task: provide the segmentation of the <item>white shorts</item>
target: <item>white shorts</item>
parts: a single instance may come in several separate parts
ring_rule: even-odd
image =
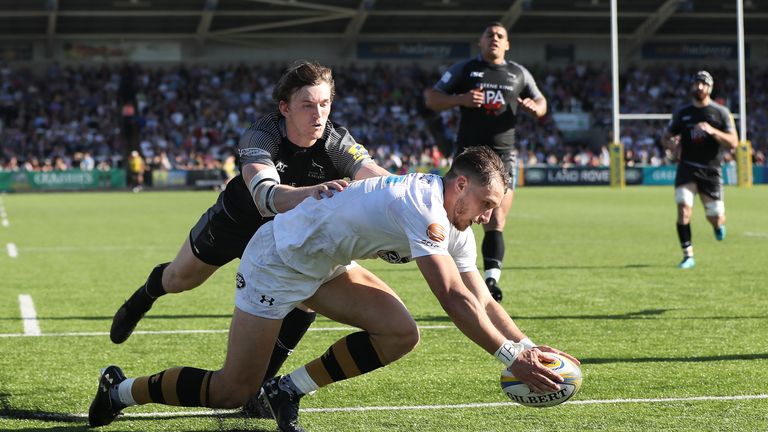
[[[359,266],[354,261],[347,265],[340,265],[330,268],[326,277],[319,279],[302,274],[285,264],[276,251],[272,222],[261,226],[249,243],[244,252],[237,272],[235,305],[240,310],[259,317],[271,319],[282,319],[298,304],[311,297],[322,284],[344,273],[350,269]]]

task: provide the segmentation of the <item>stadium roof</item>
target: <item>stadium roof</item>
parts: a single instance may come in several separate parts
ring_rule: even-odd
[[[391,41],[476,40],[482,28],[489,22],[500,21],[509,26],[511,38],[605,38],[610,30],[610,0],[267,0],[0,0],[0,40],[10,41],[31,40],[168,40],[191,39],[203,44],[210,41],[246,45],[260,39],[340,39],[348,43],[382,40]],[[619,5],[619,34],[637,46],[647,40],[677,40],[734,41],[737,28],[735,0],[620,0]],[[748,40],[768,39],[768,0],[744,0],[746,36]]]

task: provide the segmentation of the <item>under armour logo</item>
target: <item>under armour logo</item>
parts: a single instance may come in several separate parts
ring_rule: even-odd
[[[272,306],[275,300],[274,298],[267,298],[267,296],[265,295],[261,295],[260,303],[265,304],[263,303],[268,303],[269,306]]]

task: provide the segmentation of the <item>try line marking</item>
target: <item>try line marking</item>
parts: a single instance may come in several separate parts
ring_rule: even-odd
[[[133,334],[158,335],[189,334],[200,334],[223,333],[228,333],[229,329],[212,329],[210,330],[170,330],[164,331],[160,330],[156,331],[134,331]],[[59,337],[83,337],[104,336],[109,335],[109,332],[63,332],[59,333],[39,333],[34,336]],[[345,331],[354,330],[354,327],[320,327],[307,329],[309,331]],[[455,325],[430,325],[426,326],[419,326],[419,330],[452,329],[456,329]],[[26,333],[14,333],[0,334],[0,338],[7,338],[32,336]]]
[[[18,297],[21,315],[23,322],[24,331],[23,336],[40,336],[41,332],[34,304],[30,295],[24,294],[20,294]]]
[[[0,224],[4,227],[9,227],[10,223],[4,206],[3,199],[4,191],[0,196]]]
[[[398,411],[421,410],[462,409],[506,407],[523,407],[512,402],[494,402],[487,403],[401,406],[335,407],[337,408],[300,408],[301,413],[363,412],[368,411]],[[732,401],[768,399],[768,394],[759,394],[757,395],[711,396],[652,398],[604,399],[568,401],[565,405],[627,404],[685,402]],[[191,410],[187,411],[168,411],[133,413],[125,413],[119,418],[126,419],[136,418],[193,417],[240,416],[240,410]],[[74,418],[87,419],[88,413],[66,414],[41,413],[37,415],[25,415],[25,419],[36,418],[48,420],[70,420]],[[0,419],[13,419],[14,416],[0,415]]]

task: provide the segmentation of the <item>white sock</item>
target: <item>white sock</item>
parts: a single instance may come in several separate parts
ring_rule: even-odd
[[[485,270],[484,279],[492,278],[493,279],[497,282],[499,281],[501,273],[501,269],[499,268],[493,268]]]
[[[126,404],[124,405],[128,406],[138,405],[132,396],[131,391],[132,385],[135,379],[133,378],[129,378],[121,382],[118,386],[118,397],[121,403]]]
[[[304,394],[310,394],[314,392],[319,389],[319,387],[310,376],[306,370],[307,369],[303,366],[288,374],[291,380],[292,380],[294,385]]]

